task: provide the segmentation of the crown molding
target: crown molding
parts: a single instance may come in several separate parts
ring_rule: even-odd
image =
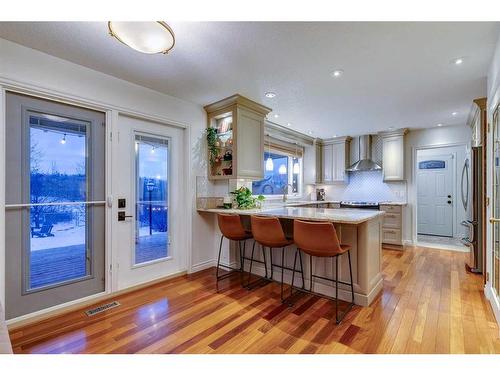
[[[216,102],[204,106],[204,108],[207,113],[211,113],[230,108],[236,106],[240,106],[254,111],[265,116],[272,111],[272,109],[254,101],[243,96],[239,94],[234,94],[234,95],[220,100]]]

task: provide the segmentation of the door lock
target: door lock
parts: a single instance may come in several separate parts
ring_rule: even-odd
[[[128,218],[132,218],[134,216],[130,215],[126,215],[126,212],[124,211],[118,211],[118,221],[125,221],[127,217]]]

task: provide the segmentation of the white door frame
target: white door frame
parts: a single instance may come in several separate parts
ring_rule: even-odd
[[[118,115],[124,115],[184,129],[184,159],[187,167],[191,166],[192,159],[190,150],[191,128],[189,124],[173,120],[160,116],[152,115],[69,93],[0,77],[0,223],[5,222],[5,186],[6,182],[5,169],[6,158],[5,149],[5,125],[6,117],[5,108],[6,92],[8,91],[71,105],[100,111],[105,113],[106,123],[106,136],[109,142],[105,152],[106,175],[105,188],[107,199],[105,214],[106,229],[105,252],[105,260],[106,276],[105,291],[94,295],[48,308],[7,321],[8,324],[16,323],[34,318],[102,297],[116,291],[116,276],[112,273],[111,265],[117,253],[113,248],[115,241],[113,241],[112,220],[117,214],[117,207],[113,203],[113,195],[111,175],[116,154],[116,144],[112,138],[112,134],[116,134]],[[0,303],[5,306],[5,227],[0,224]],[[186,212],[185,223],[186,233],[191,234],[192,226],[191,215],[193,206],[194,188],[190,195],[186,193],[185,202]],[[192,270],[192,236],[187,234],[186,243],[186,252],[188,272]],[[184,186],[192,187],[192,175],[187,171],[184,175]],[[190,167],[184,170],[190,171]]]
[[[451,143],[431,145],[412,147],[412,159],[411,163],[412,167],[412,179],[413,189],[412,193],[410,197],[412,206],[413,207],[411,215],[412,221],[411,229],[412,241],[415,245],[418,243],[417,238],[417,232],[418,234],[417,225],[417,177],[417,155],[418,151],[422,150],[426,150],[450,147],[461,146],[467,147],[468,142],[460,142],[458,143]],[[453,193],[454,197],[453,214],[453,233],[456,234],[456,214],[457,216],[456,207],[456,177],[457,159],[455,154],[453,165]],[[453,154],[452,152],[449,153]]]

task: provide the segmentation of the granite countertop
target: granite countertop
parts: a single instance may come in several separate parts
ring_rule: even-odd
[[[389,201],[382,201],[384,202],[379,202],[380,205],[393,205],[406,206],[407,204],[407,202]]]
[[[385,214],[383,211],[354,209],[328,209],[320,208],[298,207],[281,207],[283,208],[265,209],[252,209],[248,210],[230,209],[203,209],[197,210],[203,212],[248,215],[257,214],[263,216],[274,216],[287,219],[298,219],[320,221],[349,224],[360,224]]]

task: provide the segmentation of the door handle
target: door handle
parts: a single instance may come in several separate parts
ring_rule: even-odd
[[[127,217],[128,218],[132,218],[134,216],[132,215],[126,215],[126,212],[124,211],[118,211],[118,221],[125,221]]]
[[[491,224],[498,223],[500,222],[500,219],[492,217],[489,219],[489,220]]]

